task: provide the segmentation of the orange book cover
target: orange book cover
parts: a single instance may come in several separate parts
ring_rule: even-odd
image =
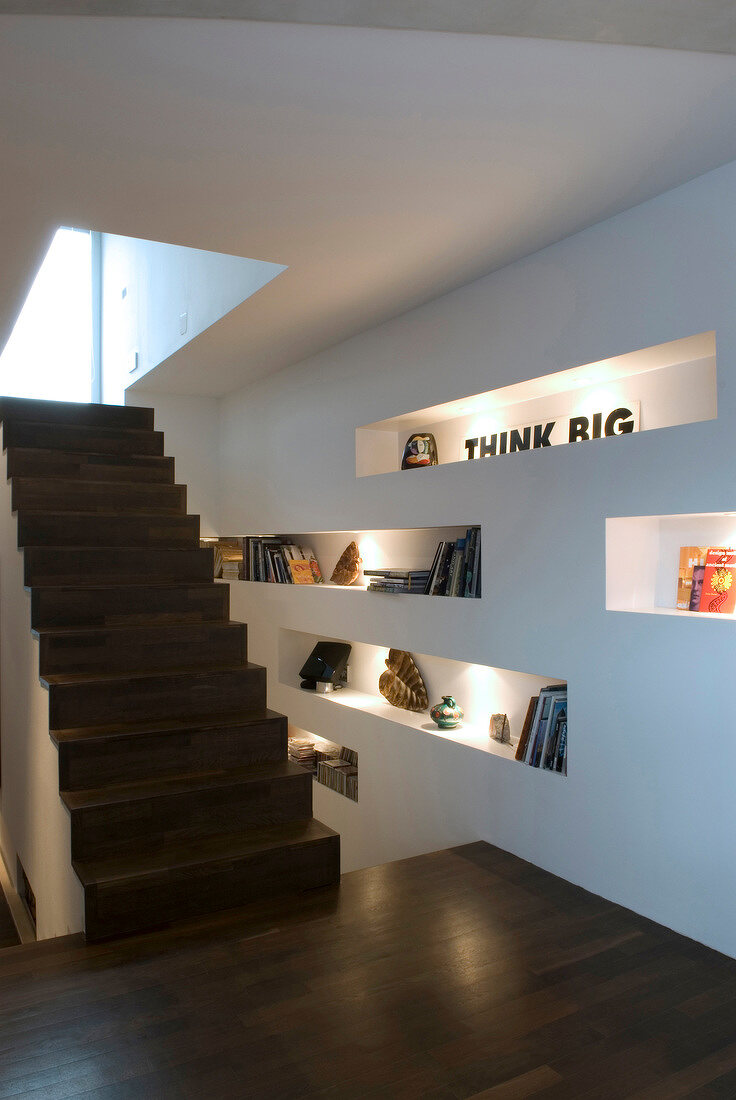
[[[708,547],[690,546],[681,546],[680,551],[677,597],[676,605],[678,609],[688,610],[690,606],[693,572],[693,568],[697,565],[704,566],[705,564]]]
[[[736,608],[736,549],[722,548],[709,548],[707,553],[699,611],[714,612],[725,614],[733,613]]]
[[[288,562],[294,584],[314,584],[315,581],[311,566],[309,561],[302,559],[296,559]]]

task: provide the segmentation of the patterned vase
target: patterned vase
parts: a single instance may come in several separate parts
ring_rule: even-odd
[[[437,726],[441,729],[450,729],[455,728],[460,725],[464,715],[463,709],[457,703],[452,695],[445,695],[442,702],[433,706],[430,711],[430,716]]]

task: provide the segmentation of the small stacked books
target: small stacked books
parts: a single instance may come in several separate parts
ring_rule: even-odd
[[[371,579],[368,586],[368,591],[377,591],[391,593],[417,593],[424,594],[430,574],[429,570],[379,569],[375,570],[364,570],[364,575]]]
[[[317,767],[315,756],[315,744],[311,739],[290,737],[288,740],[288,755],[290,760],[311,773],[316,773]]]

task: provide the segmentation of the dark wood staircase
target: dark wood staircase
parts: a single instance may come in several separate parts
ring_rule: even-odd
[[[70,815],[73,868],[84,887],[86,938],[97,940],[243,904],[263,897],[333,884],[339,880],[339,835],[312,818],[312,777],[287,760],[287,718],[266,709],[266,670],[247,661],[247,627],[229,620],[229,586],[214,583],[212,550],[199,546],[199,517],[186,514],[186,487],[174,483],[174,462],[163,454],[163,433],[153,430],[153,409],[1,398],[0,413],[27,588],[31,591],[31,626],[39,641],[39,675],[49,694],[49,729],[59,752],[60,793]]]

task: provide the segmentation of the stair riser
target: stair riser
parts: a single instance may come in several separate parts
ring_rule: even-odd
[[[212,581],[213,572],[213,552],[211,548],[198,548],[189,550],[167,549],[113,549],[102,551],[84,549],[29,547],[24,550],[24,582],[26,586],[85,585],[138,585]]]
[[[7,451],[7,477],[39,477],[62,478],[84,481],[93,481],[174,484],[174,459],[169,457],[141,456],[81,455],[63,451],[20,449],[13,448]]]
[[[125,630],[114,629],[106,633],[97,631],[68,635],[40,636],[39,671],[43,676],[67,673],[119,672],[145,669],[151,671],[185,667],[191,668],[233,665],[246,661],[246,628],[244,624],[222,626],[194,624],[190,627],[154,627]]]
[[[0,399],[0,418],[7,420],[40,422],[117,428],[149,430],[153,428],[154,412],[153,408],[93,404],[4,397]]]
[[[165,453],[163,432],[113,429],[67,425],[44,424],[16,421],[3,424],[3,447],[33,448],[115,455],[152,455],[161,456]]]
[[[199,544],[199,516],[109,516],[20,512],[18,516],[18,546],[67,546],[197,548]]]
[[[286,759],[288,721],[284,718],[273,718],[240,726],[191,731],[184,730],[130,735],[123,734],[94,741],[62,742],[59,746],[60,789],[69,791],[147,779],[159,779],[180,774],[195,773],[245,767],[252,764],[275,763]]]
[[[92,941],[149,928],[177,919],[223,910],[267,897],[336,884],[339,880],[339,836],[325,838],[308,845],[286,847],[225,863],[207,864],[198,869],[190,868],[87,888],[85,892],[86,938]]]
[[[221,621],[229,619],[229,585],[209,583],[205,585],[145,587],[134,586],[97,589],[79,588],[37,588],[32,591],[31,600],[32,627],[37,628],[56,626],[95,626],[192,621]]]
[[[168,843],[181,843],[225,833],[246,832],[250,828],[309,819],[312,815],[312,776],[305,774],[244,783],[231,787],[215,787],[211,789],[71,812],[72,858],[77,860],[98,859],[127,852],[149,852],[160,849]]]
[[[184,674],[118,681],[104,681],[81,684],[51,685],[49,689],[49,723],[51,729],[68,729],[73,727],[102,725],[116,721],[138,721],[241,711],[257,715],[265,710],[266,686],[264,668],[245,668],[234,671]]]
[[[168,485],[89,482],[80,483],[61,479],[32,479],[14,478],[12,484],[12,509],[18,510],[58,512],[160,514],[182,515],[186,513],[186,487],[182,485]]]

